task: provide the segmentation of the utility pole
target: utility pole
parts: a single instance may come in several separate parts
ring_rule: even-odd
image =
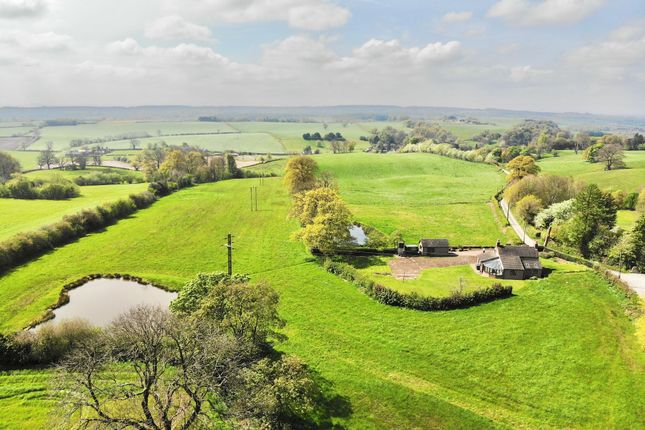
[[[232,238],[233,236],[229,233],[227,236],[227,245],[224,245],[227,247],[228,255],[228,275],[232,277],[232,249],[233,251],[232,242]]]
[[[251,205],[251,211],[258,211],[257,194],[257,186],[252,186],[254,187],[250,187]]]
[[[255,211],[258,211],[258,188],[256,187],[254,187],[255,195]]]

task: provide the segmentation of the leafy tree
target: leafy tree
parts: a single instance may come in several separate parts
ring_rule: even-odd
[[[636,206],[636,209],[642,212],[645,212],[645,188],[640,191],[638,199],[638,202]]]
[[[140,145],[140,141],[137,139],[130,139],[130,146],[132,150],[136,150]]]
[[[384,153],[391,151],[395,151],[402,147],[407,136],[407,135],[404,131],[398,130],[390,126],[388,126],[380,130],[376,130],[372,131],[372,135],[369,140],[372,151]]]
[[[0,183],[6,182],[13,174],[21,172],[21,167],[19,161],[6,152],[0,152]]]
[[[518,213],[523,220],[531,225],[533,223],[534,219],[543,207],[542,201],[537,197],[533,195],[527,195],[517,202],[516,207]]]
[[[552,121],[530,120],[526,120],[519,124],[518,124],[503,134],[501,140],[502,146],[527,146],[535,142],[542,133],[546,133],[550,137],[554,137],[561,131],[557,124]]]
[[[602,143],[597,143],[587,147],[583,153],[583,158],[587,161],[591,163],[594,163],[598,161],[597,158],[598,151],[605,145]]]
[[[306,156],[297,156],[289,159],[285,168],[285,172],[284,181],[288,188],[291,194],[296,194],[313,189],[316,185],[316,175],[318,172],[318,166],[313,158]]]
[[[628,269],[635,268],[641,272],[645,271],[645,215],[641,213],[633,229],[623,235],[619,243],[611,249],[607,260],[612,264],[624,267]]]
[[[510,171],[509,177],[508,178],[509,182],[524,178],[529,175],[536,175],[540,172],[540,167],[536,163],[534,158],[529,156],[518,156],[513,159],[509,162],[507,166]]]
[[[595,158],[597,161],[603,163],[605,166],[605,170],[619,169],[625,167],[624,158],[624,151],[621,145],[615,144],[606,144],[598,149]]]
[[[579,150],[583,150],[587,148],[591,143],[591,139],[588,133],[583,132],[579,132],[575,137],[574,142],[575,143],[574,148],[576,154],[577,154]]]
[[[38,164],[41,168],[45,166],[49,169],[51,169],[51,165],[59,163],[56,156],[52,149],[47,148],[39,153],[38,160]]]
[[[583,189],[576,197],[573,206],[573,217],[569,222],[565,230],[565,241],[574,246],[586,257],[590,257],[590,244],[602,229],[609,230],[615,225],[616,219],[616,209],[615,204],[611,195],[600,190],[596,184],[590,184]]]
[[[638,133],[635,133],[633,137],[626,140],[626,147],[628,150],[632,150],[645,149],[645,138],[642,134]]]
[[[342,245],[349,243],[349,229],[352,223],[351,214],[340,197],[336,190],[328,188],[319,188],[306,192],[303,197],[302,210],[299,218],[303,227],[296,235],[311,249],[317,249],[323,253],[330,253]]]
[[[573,210],[573,204],[574,200],[570,199],[557,203],[551,205],[547,208],[539,212],[534,221],[536,228],[545,229],[555,223],[566,221],[572,216]]]
[[[623,204],[622,208],[626,210],[635,210],[636,208],[639,196],[638,193],[634,192],[626,195],[623,201]]]

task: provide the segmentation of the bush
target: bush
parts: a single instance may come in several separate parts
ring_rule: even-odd
[[[523,220],[528,223],[532,225],[534,219],[543,207],[542,202],[539,198],[533,195],[527,195],[517,202],[516,207],[518,213]]]
[[[55,363],[59,361],[76,346],[98,334],[98,330],[85,321],[77,320],[64,320],[55,324],[45,324],[35,330],[20,332],[12,336],[0,336],[0,365],[45,365]]]
[[[62,200],[79,196],[80,192],[79,188],[72,182],[61,177],[54,177],[50,182],[45,182],[38,180],[31,180],[23,176],[18,176],[0,187],[0,197],[6,198],[25,199],[31,200],[33,199]]]
[[[325,259],[323,265],[325,270],[355,284],[371,297],[383,304],[424,311],[450,310],[469,307],[499,299],[512,296],[512,287],[498,284],[485,288],[466,293],[457,292],[448,297],[431,297],[421,296],[415,293],[409,294],[404,294],[373,282],[373,281],[360,274],[349,264]]]
[[[105,185],[130,183],[139,183],[143,181],[142,177],[129,173],[103,172],[95,172],[88,175],[75,178],[74,181],[77,185],[82,186]]]

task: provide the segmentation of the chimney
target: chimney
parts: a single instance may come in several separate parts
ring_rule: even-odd
[[[500,247],[501,245],[501,243],[499,239],[496,241],[496,247]]]

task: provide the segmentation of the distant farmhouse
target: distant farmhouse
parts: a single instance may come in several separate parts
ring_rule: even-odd
[[[418,243],[418,245],[407,245],[403,242],[399,242],[397,249],[397,253],[399,256],[403,256],[416,254],[426,256],[450,256],[450,247],[447,239],[421,239]]]
[[[526,245],[516,246],[503,246],[498,242],[494,250],[488,251],[484,250],[477,258],[477,269],[482,273],[486,273],[497,278],[508,279],[525,279],[542,276],[542,266],[539,260],[539,254],[537,249]]]

